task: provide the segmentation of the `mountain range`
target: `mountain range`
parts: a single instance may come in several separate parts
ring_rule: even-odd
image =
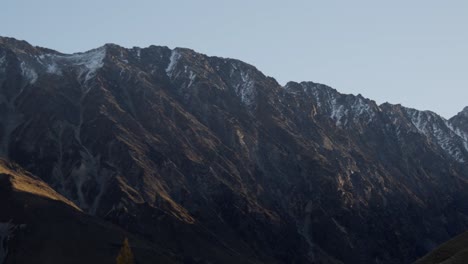
[[[360,95],[343,94],[328,86],[312,82],[290,82],[283,86],[254,67],[239,60],[207,56],[189,49],[154,46],[126,48],[111,43],[83,53],[65,54],[7,37],[0,37],[0,158],[1,199],[0,204],[0,262],[11,263],[114,263],[122,243],[127,237],[137,263],[411,263],[449,239],[468,229],[468,107],[452,118],[446,119],[430,111],[421,111],[390,103],[379,104]]]

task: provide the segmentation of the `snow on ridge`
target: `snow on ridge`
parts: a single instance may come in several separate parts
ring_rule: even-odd
[[[341,94],[332,88],[319,84],[308,82],[301,83],[303,89],[306,94],[310,95],[324,115],[329,117],[335,122],[336,126],[342,126],[348,124],[349,121],[363,122],[355,119],[358,117],[363,117],[370,122],[381,109],[377,105],[373,105],[372,101],[367,100],[361,96],[358,96]],[[455,127],[446,119],[430,111],[421,111],[409,108],[403,108],[410,122],[418,133],[422,134],[431,142],[439,146],[446,153],[458,162],[464,162],[467,160],[468,146],[468,133],[465,132]],[[401,132],[400,127],[396,127],[397,137]],[[289,92],[294,93],[286,84],[285,90]],[[392,121],[393,125],[397,125],[397,119],[393,118]]]
[[[334,89],[320,84],[306,82],[302,82],[301,85],[305,93],[311,95],[318,107],[333,120],[337,126],[345,125],[350,121],[359,122],[356,118],[364,116],[368,118],[367,123],[372,121],[376,114],[371,101],[367,101],[361,96],[341,94]]]
[[[374,113],[371,108],[370,103],[364,101],[364,99],[360,97],[358,97],[357,102],[355,102],[352,106],[353,111],[359,115],[363,115],[365,113],[369,113],[373,116]]]
[[[105,46],[95,49],[82,53],[77,53],[69,55],[67,54],[47,54],[41,55],[36,58],[39,63],[43,66],[46,72],[50,74],[61,75],[63,68],[72,67],[78,67],[78,78],[82,80],[85,84],[87,82],[95,76],[97,71],[104,66],[104,59],[106,54],[106,50]]]
[[[454,127],[451,123],[447,121],[447,126],[458,136],[463,140],[465,149],[468,151],[468,134],[463,131],[459,128]]]
[[[430,129],[427,124],[434,122],[435,120],[436,122],[434,114],[430,112],[421,111],[413,109],[407,108],[405,108],[406,112],[409,116],[411,122],[417,130],[421,133],[426,135],[430,135],[431,133]],[[442,117],[438,116],[439,118],[443,119]]]
[[[336,97],[333,97],[331,101],[329,101],[330,109],[331,112],[329,117],[335,121],[337,126],[343,125],[342,124],[342,118],[348,114],[349,110],[347,109],[344,108],[346,107],[342,104],[339,104]],[[345,125],[347,121],[345,119],[344,123]]]
[[[317,105],[319,108],[322,107],[322,103],[320,99],[320,94],[319,89],[317,84],[314,84],[314,86],[311,86],[310,83],[301,83],[302,88],[303,86],[304,92],[305,92],[309,91],[311,94],[316,100]]]
[[[294,91],[293,90],[291,87],[292,87],[292,84],[288,82],[286,85],[280,87],[282,88],[286,91],[291,94],[297,95],[298,94]]]
[[[105,46],[100,48],[83,53],[79,53],[71,55],[67,59],[71,61],[74,65],[84,67],[80,70],[79,77],[84,77],[84,82],[88,81],[95,76],[98,69],[102,68],[104,64],[104,59],[106,54],[106,50]]]
[[[466,151],[468,151],[468,134],[460,129],[460,128],[455,127],[449,122],[451,121],[447,121],[445,122],[447,126],[454,134],[460,138],[463,143],[463,146]]]
[[[175,49],[171,51],[170,61],[166,69],[166,72],[169,77],[172,77],[173,73],[174,70],[176,66],[178,61],[181,57],[181,56],[180,52],[176,49]]]
[[[255,76],[252,77],[252,73],[255,74],[255,72],[252,72],[250,68],[243,67],[243,63],[235,60],[224,60],[224,64],[230,62],[229,64],[230,68],[229,73],[229,77],[228,85],[233,88],[236,95],[240,98],[241,102],[247,106],[252,106],[255,102],[256,95],[255,82]]]
[[[406,113],[408,114],[410,121],[417,130],[435,143],[445,151],[449,155],[459,162],[465,162],[465,157],[464,150],[468,152],[468,135],[459,130],[458,130],[451,125],[448,120],[432,112],[424,111],[420,111],[412,109],[406,109]],[[464,151],[460,146],[458,142],[462,142]]]

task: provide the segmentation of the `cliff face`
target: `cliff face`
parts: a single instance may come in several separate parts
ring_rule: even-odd
[[[59,193],[93,216],[109,221],[153,243],[159,243],[192,261],[287,263],[409,263],[450,237],[468,229],[467,171],[468,149],[468,117],[462,113],[448,121],[433,113],[388,104],[378,105],[373,101],[360,96],[342,94],[327,86],[310,82],[279,84],[250,65],[237,60],[205,56],[188,49],[157,47],[127,49],[111,44],[84,53],[64,54],[7,38],[0,38],[0,154],[37,175]]]

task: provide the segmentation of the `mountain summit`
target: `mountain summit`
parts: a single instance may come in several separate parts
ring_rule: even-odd
[[[160,249],[165,260],[177,263],[410,263],[451,237],[468,229],[468,170],[468,118],[465,110],[448,121],[434,113],[386,103],[381,105],[361,96],[342,94],[326,85],[309,82],[290,82],[283,87],[254,67],[238,60],[207,56],[188,49],[153,46],[127,49],[111,43],[83,53],[65,54],[9,38],[0,38],[0,155],[35,175],[55,192],[95,221],[110,223],[119,230],[114,233],[129,235],[139,245],[134,252],[137,262],[146,263],[162,259],[142,248]],[[2,210],[1,221],[17,226],[25,223]],[[99,263],[112,263],[116,259],[103,254]],[[21,247],[22,240],[17,240],[10,248]],[[92,253],[86,261],[95,264]],[[108,236],[110,231],[106,228],[101,231]],[[79,250],[87,251],[82,243]],[[7,263],[16,263],[7,257]]]

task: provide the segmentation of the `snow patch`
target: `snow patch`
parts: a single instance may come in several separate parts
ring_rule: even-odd
[[[181,53],[180,55],[179,51],[174,49],[175,50],[172,50],[170,58],[170,61],[166,69],[166,72],[169,77],[173,77],[173,73],[177,64],[178,61],[181,57]]]
[[[61,75],[64,68],[73,67],[78,67],[78,77],[84,84],[93,78],[98,70],[103,67],[104,63],[104,59],[106,54],[106,47],[100,47],[100,48],[89,51],[88,52],[71,54],[72,55],[52,54],[47,54],[39,56],[38,60],[42,65],[47,73]]]
[[[188,85],[189,88],[193,83],[197,75],[192,71],[190,71],[189,77],[190,81]]]
[[[467,137],[463,132],[453,128],[447,120],[434,113],[421,111],[410,109],[406,109],[406,110],[411,122],[417,130],[420,133],[426,136],[429,140],[433,142],[446,152],[450,156],[459,162],[465,162],[465,155],[460,147],[460,142],[463,142],[463,147],[468,151],[468,144]]]
[[[140,48],[136,48],[136,55],[138,59],[141,59],[141,49]]]
[[[370,123],[376,115],[376,111],[372,106],[372,102],[366,100],[360,96],[347,95],[341,94],[328,87],[317,84],[305,83],[301,83],[302,86],[305,93],[311,96],[321,111],[326,115],[327,115],[335,122],[336,126],[341,126],[346,125],[350,122],[357,123],[363,122],[361,117],[365,117],[364,119],[366,123]]]
[[[341,105],[337,103],[337,99],[335,98],[333,98],[330,102],[331,108],[331,112],[330,116],[335,122],[336,120],[336,125],[338,126],[342,125],[342,120],[345,115],[347,115],[348,111],[345,107],[344,105]],[[344,122],[346,125],[346,120]]]
[[[255,84],[254,80],[250,77],[250,74],[246,72],[241,70],[240,75],[242,82],[240,83],[236,86],[236,94],[240,97],[242,102],[247,105],[249,106],[253,104],[255,100],[256,94],[254,93],[256,93],[254,85]]]
[[[464,149],[465,148],[468,152],[468,134],[458,128],[453,127],[453,125],[448,122],[447,121],[447,126],[458,136],[463,140]]]
[[[50,74],[61,75],[62,75],[62,71],[61,70],[57,65],[58,64],[52,63],[48,65],[47,64],[46,72]]]
[[[22,75],[30,84],[34,84],[37,81],[38,75],[34,69],[28,65],[23,61],[24,62],[21,62],[20,66],[22,74]]]
[[[352,111],[359,116],[366,114],[370,114],[371,117],[373,117],[374,112],[373,112],[369,103],[364,101],[362,98],[358,98],[356,102],[352,105]]]
[[[97,70],[103,67],[104,63],[103,63],[106,53],[106,47],[102,47],[85,53],[77,54],[73,54],[68,58],[74,65],[81,66],[81,69],[79,74],[80,78],[84,76],[84,83],[88,82],[91,78],[95,77]]]
[[[311,92],[313,96],[316,100],[317,106],[320,108],[322,105],[320,98],[319,89],[317,87],[313,87],[316,89],[309,89]],[[307,87],[303,85],[304,92],[308,91],[307,90]]]

